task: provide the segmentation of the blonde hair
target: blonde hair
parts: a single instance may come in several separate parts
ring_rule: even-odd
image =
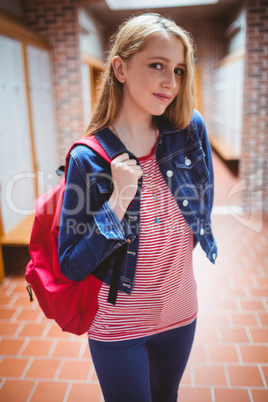
[[[164,112],[163,116],[167,118],[175,128],[180,129],[185,128],[190,122],[194,109],[194,61],[192,40],[188,32],[175,24],[175,22],[155,13],[147,13],[130,18],[121,25],[117,33],[113,38],[113,43],[107,59],[106,65],[99,88],[98,96],[92,118],[87,130],[87,135],[92,135],[100,129],[109,126],[115,119],[120,108],[123,96],[123,84],[119,82],[114,74],[112,65],[112,61],[115,56],[119,56],[124,60],[128,60],[136,53],[144,49],[151,35],[162,33],[163,31],[178,38],[184,45],[186,69],[182,77],[182,83],[180,91],[177,96]]]

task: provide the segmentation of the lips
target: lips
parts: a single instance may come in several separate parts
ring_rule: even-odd
[[[154,96],[159,100],[164,102],[168,102],[170,100],[171,96],[161,93],[153,93]]]

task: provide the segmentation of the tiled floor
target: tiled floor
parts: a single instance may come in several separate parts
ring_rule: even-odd
[[[215,205],[213,223],[219,248],[219,256],[216,266],[211,265],[198,246],[194,253],[195,273],[198,286],[199,302],[199,313],[196,336],[193,350],[180,387],[179,402],[261,402],[268,401],[268,277],[268,217],[243,220],[238,216],[231,216],[226,207],[228,194],[238,180],[224,166],[218,157],[214,154],[216,186]],[[53,322],[45,318],[36,301],[30,304],[25,288],[24,277],[7,277],[0,289],[0,400],[4,402],[37,401],[59,402],[64,401],[99,402],[103,401],[97,379],[88,349],[86,336],[78,337],[61,332]],[[234,212],[237,201],[234,195],[232,202]]]

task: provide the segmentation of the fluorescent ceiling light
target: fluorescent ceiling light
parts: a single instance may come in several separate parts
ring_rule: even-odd
[[[214,4],[218,2],[218,0],[106,0],[108,7],[113,10],[134,9],[145,9],[173,7],[189,6],[202,5]]]

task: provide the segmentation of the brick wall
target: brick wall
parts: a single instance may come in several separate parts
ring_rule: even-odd
[[[78,10],[76,4],[71,0],[23,0],[23,8],[24,18],[29,27],[30,27],[48,40],[52,48],[52,66],[55,96],[55,108],[58,132],[58,137],[60,157],[62,161],[70,144],[81,136],[83,132],[83,110],[82,99],[81,76],[81,65],[79,45],[79,37]]]
[[[242,148],[242,155],[239,174],[240,178],[246,180],[246,188],[242,193],[241,201],[243,209],[246,211],[255,213],[263,211],[268,212],[268,143],[267,139],[268,135],[268,31],[268,1],[260,0],[247,0],[246,4],[247,14],[247,35],[245,67],[244,106]]]

